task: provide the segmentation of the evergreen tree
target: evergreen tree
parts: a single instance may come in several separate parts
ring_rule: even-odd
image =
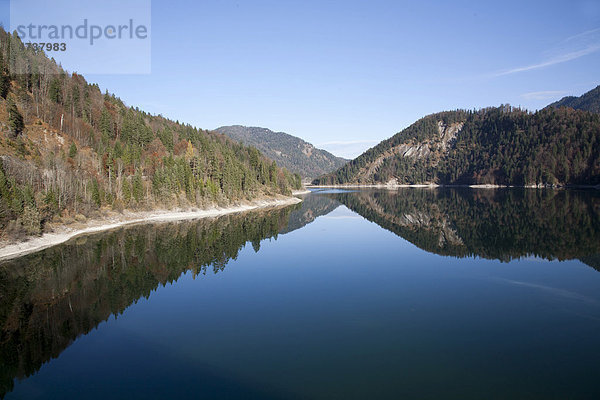
[[[100,119],[100,130],[103,136],[103,137],[112,139],[114,138],[113,125],[112,119],[109,112],[108,112],[106,108],[102,108],[102,113]]]
[[[92,201],[97,205],[95,206],[100,207],[102,202],[102,198],[100,189],[98,181],[94,178],[92,181],[92,190],[91,195]]]
[[[10,86],[10,78],[8,74],[1,69],[0,70],[0,97],[4,98],[5,100],[9,92]]]
[[[124,178],[122,183],[122,187],[123,199],[126,205],[131,201],[132,196],[132,192],[131,185],[128,180],[128,179]]]
[[[56,103],[62,103],[62,92],[60,79],[57,77],[51,81],[48,91],[48,95],[50,99]]]
[[[142,177],[139,171],[135,174],[133,181],[132,190],[132,194],[135,201],[139,203],[144,197],[144,187]]]
[[[73,142],[70,147],[69,150],[69,156],[70,158],[74,158],[76,156],[77,152],[77,148],[74,142]]]
[[[11,134],[15,137],[21,134],[24,128],[24,124],[23,117],[19,111],[16,105],[13,100],[9,98],[7,102],[8,123]]]

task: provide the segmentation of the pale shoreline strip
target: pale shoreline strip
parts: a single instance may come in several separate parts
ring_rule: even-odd
[[[454,185],[426,184],[344,184],[340,185],[310,185],[306,188],[337,188],[341,189],[360,188],[366,188],[389,189],[391,190],[401,188],[463,188],[486,189],[520,188],[529,189],[600,189],[600,185],[586,185],[552,186],[520,185],[506,185],[484,184],[466,184],[462,185],[458,184]]]
[[[32,238],[27,241],[6,245],[0,249],[0,261],[15,258],[39,251],[65,242],[77,236],[114,229],[122,226],[141,223],[164,222],[216,217],[228,214],[260,209],[286,206],[296,204],[303,200],[293,197],[256,200],[243,205],[223,208],[215,208],[193,211],[179,211],[167,210],[121,214],[122,219],[88,221],[88,225],[93,225],[82,229],[73,229],[66,227],[59,228],[56,232],[48,233]]]
[[[302,190],[298,190],[292,191],[292,195],[294,196],[299,195],[310,194],[311,192],[310,190],[306,189]]]

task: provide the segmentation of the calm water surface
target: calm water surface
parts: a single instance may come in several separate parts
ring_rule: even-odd
[[[0,265],[0,391],[7,399],[54,398],[358,399],[372,398],[465,399],[521,398],[526,399],[600,399],[600,193],[591,191],[405,189],[397,191],[322,191],[309,194],[301,205],[281,209],[226,216],[217,219],[134,226],[83,238]]]

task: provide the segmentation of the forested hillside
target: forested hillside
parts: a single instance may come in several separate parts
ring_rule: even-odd
[[[280,168],[256,149],[239,144],[222,135],[183,124],[127,106],[115,94],[102,93],[97,85],[88,83],[83,76],[66,72],[42,52],[24,47],[19,38],[0,30],[0,234],[38,234],[49,220],[82,218],[100,209],[197,207],[228,204],[238,200],[255,198],[262,195],[289,194],[291,188],[300,188],[300,177]]]
[[[314,180],[315,184],[488,184],[527,186],[556,185],[600,185],[600,115],[568,108],[557,108],[549,107],[534,113],[508,106],[472,111],[461,110],[434,114],[423,118],[401,132],[377,145],[335,172]]]
[[[276,161],[278,165],[285,167],[290,171],[299,174],[305,178],[314,178],[333,171],[345,164],[348,160],[335,156],[327,151],[316,148],[311,144],[297,137],[281,132],[274,132],[265,128],[235,125],[217,128],[216,131],[244,144],[255,147],[268,157]]]
[[[567,96],[556,102],[551,104],[550,107],[558,108],[559,107],[568,107],[580,110],[589,111],[597,113],[600,113],[600,86],[597,86],[596,88],[578,97],[572,96]]]

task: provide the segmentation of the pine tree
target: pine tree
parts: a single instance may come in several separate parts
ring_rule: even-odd
[[[74,158],[76,156],[77,152],[77,148],[74,142],[73,142],[70,147],[69,150],[69,156],[70,158]]]
[[[95,178],[92,182],[92,191],[91,195],[92,197],[92,201],[96,204],[97,208],[101,206],[102,199],[101,198],[101,194],[98,181]]]
[[[112,119],[109,112],[108,112],[106,108],[103,108],[102,113],[100,119],[100,130],[102,133],[103,137],[112,139],[113,137],[114,139],[113,124]]]
[[[61,83],[59,78],[54,78],[51,82],[48,91],[48,95],[51,100],[57,103],[61,104],[62,102],[62,98]]]
[[[0,75],[0,95],[4,100],[8,94],[10,87],[10,79],[8,74],[1,70]]]
[[[135,175],[133,179],[132,192],[134,198],[136,202],[140,202],[144,197],[144,187],[141,175],[139,171],[135,174]]]
[[[131,185],[126,177],[123,180],[122,187],[123,199],[126,205],[131,201],[132,193]]]
[[[23,131],[24,127],[24,123],[23,118],[16,105],[12,99],[9,99],[7,103],[8,121],[9,128],[12,135],[16,137]]]

